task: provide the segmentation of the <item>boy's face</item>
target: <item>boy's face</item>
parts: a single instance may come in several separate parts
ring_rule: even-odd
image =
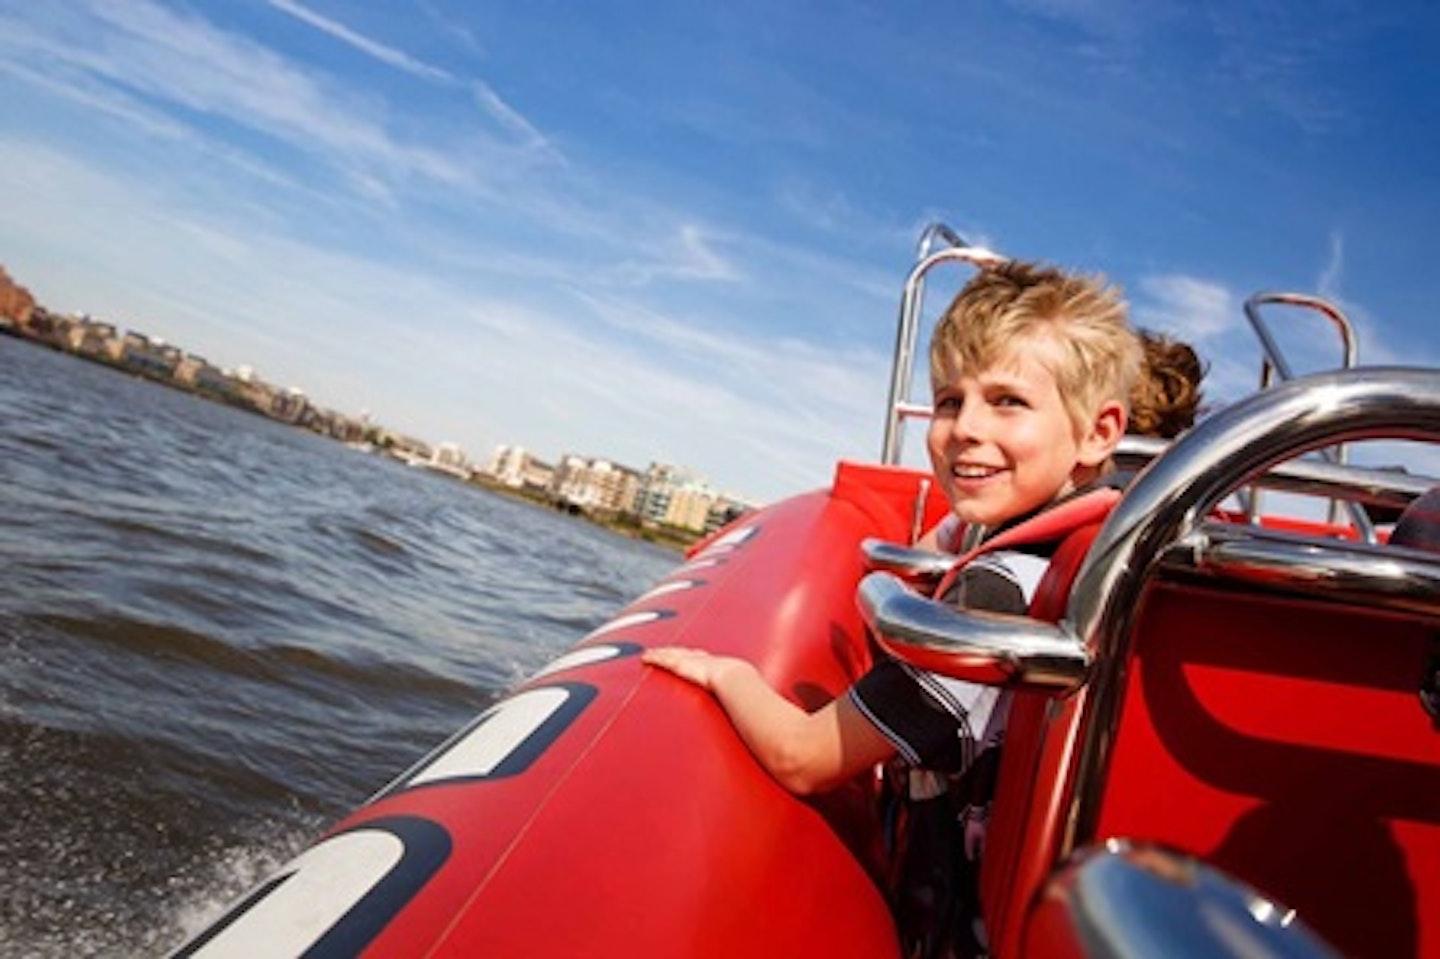
[[[1096,440],[1095,428],[1077,429],[1066,408],[1049,365],[1057,355],[1057,347],[1041,338],[1019,341],[991,367],[961,375],[949,366],[943,383],[936,384],[933,415],[927,443],[934,471],[955,513],[963,521],[992,527],[1040,507],[1075,488],[1076,477],[1088,474],[1107,460],[1112,446]],[[1123,410],[1118,428],[1123,432]]]

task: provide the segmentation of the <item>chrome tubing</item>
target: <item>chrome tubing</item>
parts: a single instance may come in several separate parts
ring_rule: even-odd
[[[1440,442],[1440,370],[1374,366],[1297,378],[1228,406],[1195,426],[1138,476],[1098,534],[1076,576],[1064,622],[1092,656],[1074,781],[1061,844],[1062,855],[1093,839],[1132,651],[1133,620],[1150,574],[1170,546],[1193,535],[1219,500],[1277,463],[1323,446],[1360,439],[1391,438]]]
[[[1167,580],[1202,579],[1243,583],[1249,591],[1283,595],[1300,595],[1312,600],[1384,610],[1403,615],[1440,618],[1440,556],[1396,546],[1381,546],[1333,540],[1321,540],[1242,525],[1206,522],[1197,533],[1171,545],[1161,556],[1159,569]]]
[[[1294,378],[1293,371],[1259,312],[1259,307],[1266,304],[1278,304],[1298,306],[1320,312],[1336,326],[1342,341],[1342,369],[1355,367],[1357,360],[1357,341],[1352,324],[1339,308],[1321,298],[1305,294],[1278,292],[1259,292],[1248,298],[1244,305],[1244,312],[1261,342],[1267,366],[1279,374],[1283,381]],[[1261,388],[1270,386],[1268,377],[1262,372]]]
[[[941,240],[947,245],[953,247],[963,247],[970,246],[956,232],[945,223],[938,221],[933,221],[927,225],[917,243],[917,261],[925,259],[933,252],[937,240]]]
[[[862,578],[856,596],[862,616],[882,646],[900,659],[954,677],[981,684],[1062,693],[1073,691],[1083,682],[1090,665],[1090,656],[1081,643],[1064,628],[1027,617],[972,610],[961,610],[916,594],[891,573],[873,572]]]
[[[886,421],[880,460],[884,465],[898,465],[903,437],[903,420],[908,417],[930,415],[930,406],[910,403],[909,390],[924,294],[925,276],[938,263],[954,261],[966,262],[980,268],[1002,262],[1004,258],[983,248],[971,246],[945,224],[932,223],[922,235],[918,250],[919,258],[906,280],[900,306],[887,407]],[[931,248],[938,237],[952,245],[932,253]]]
[[[923,587],[928,591],[934,588],[956,562],[956,554],[940,552],[897,544],[878,538],[871,537],[862,540],[861,551],[869,570],[892,573],[908,583]]]
[[[1036,900],[1028,926],[1044,933],[1044,944],[1032,943],[1031,947],[1049,953],[1078,957],[1163,956],[1178,959],[1239,955],[1317,959],[1340,955],[1291,910],[1218,869],[1185,855],[1151,844],[1110,839],[1101,847],[1088,847],[1050,878]]]
[[[1321,298],[1304,294],[1277,292],[1261,292],[1251,296],[1244,304],[1244,312],[1261,343],[1265,358],[1263,362],[1260,387],[1264,389],[1271,385],[1272,371],[1285,380],[1293,379],[1293,371],[1267,325],[1261,317],[1259,307],[1265,304],[1280,304],[1301,307],[1319,312],[1335,325],[1342,342],[1342,369],[1354,368],[1358,357],[1357,341],[1352,324],[1339,308]],[[1367,542],[1376,542],[1373,525],[1364,511],[1353,505],[1349,507],[1353,523]],[[1347,459],[1343,444],[1334,450],[1324,449],[1320,452],[1331,462],[1344,464]],[[1260,508],[1260,495],[1256,491],[1251,496],[1246,510],[1252,523],[1258,519]],[[1331,501],[1330,522],[1338,522],[1336,502]]]
[[[1345,499],[1366,505],[1402,509],[1412,500],[1440,483],[1440,479],[1391,469],[1343,465],[1309,459],[1297,459],[1278,464],[1250,484],[1263,489],[1293,493],[1320,498]],[[1170,447],[1170,441],[1152,437],[1129,435],[1123,437],[1115,455],[1116,464],[1122,470],[1137,472]]]

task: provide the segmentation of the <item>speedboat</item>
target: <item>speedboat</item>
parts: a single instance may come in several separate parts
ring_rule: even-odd
[[[840,461],[826,486],[748,513],[692,548],[673,572],[444,742],[176,950],[176,956],[897,957],[902,954],[884,889],[885,827],[877,805],[878,776],[866,775],[823,798],[795,798],[760,769],[709,695],[639,662],[647,646],[680,644],[750,658],[773,686],[808,709],[837,696],[883,654],[947,675],[1013,690],[1013,706],[980,881],[992,956],[1352,955],[1440,957],[1440,555],[1403,542],[1402,530],[1437,480],[1349,464],[1334,449],[1365,438],[1440,441],[1440,370],[1360,366],[1296,377],[1265,343],[1268,386],[1206,418],[1173,443],[1129,442],[1121,461],[1137,473],[1122,493],[1068,530],[1027,617],[967,614],[928,595],[955,559],[913,545],[947,510],[926,472],[899,463],[904,422],[929,413],[907,396],[927,273],[947,263],[983,267],[995,258],[938,224],[927,229],[903,290],[882,451],[876,462]],[[1335,505],[1324,518],[1272,516],[1275,491]]]

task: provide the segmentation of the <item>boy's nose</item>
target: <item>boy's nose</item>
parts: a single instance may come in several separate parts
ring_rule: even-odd
[[[985,431],[987,419],[985,410],[981,404],[967,403],[955,415],[952,430],[952,436],[961,440],[979,440],[985,435]]]

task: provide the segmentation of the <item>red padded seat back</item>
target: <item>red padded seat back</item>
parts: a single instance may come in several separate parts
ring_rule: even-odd
[[[982,869],[981,896],[993,955],[1019,955],[1019,939],[1025,906],[1050,869],[1058,839],[1065,781],[1079,696],[1060,701],[1035,692],[1017,692],[1013,698]],[[1098,518],[1070,532],[1056,551],[1032,601],[1031,616],[1055,623],[1063,615],[1076,574],[1102,523]]]
[[[1435,623],[1305,600],[1256,596],[1235,584],[1152,585],[1137,614],[1134,650],[1095,838],[1124,837],[1154,841],[1201,857],[1298,911],[1312,928],[1349,956],[1440,956],[1440,735],[1418,697]]]

